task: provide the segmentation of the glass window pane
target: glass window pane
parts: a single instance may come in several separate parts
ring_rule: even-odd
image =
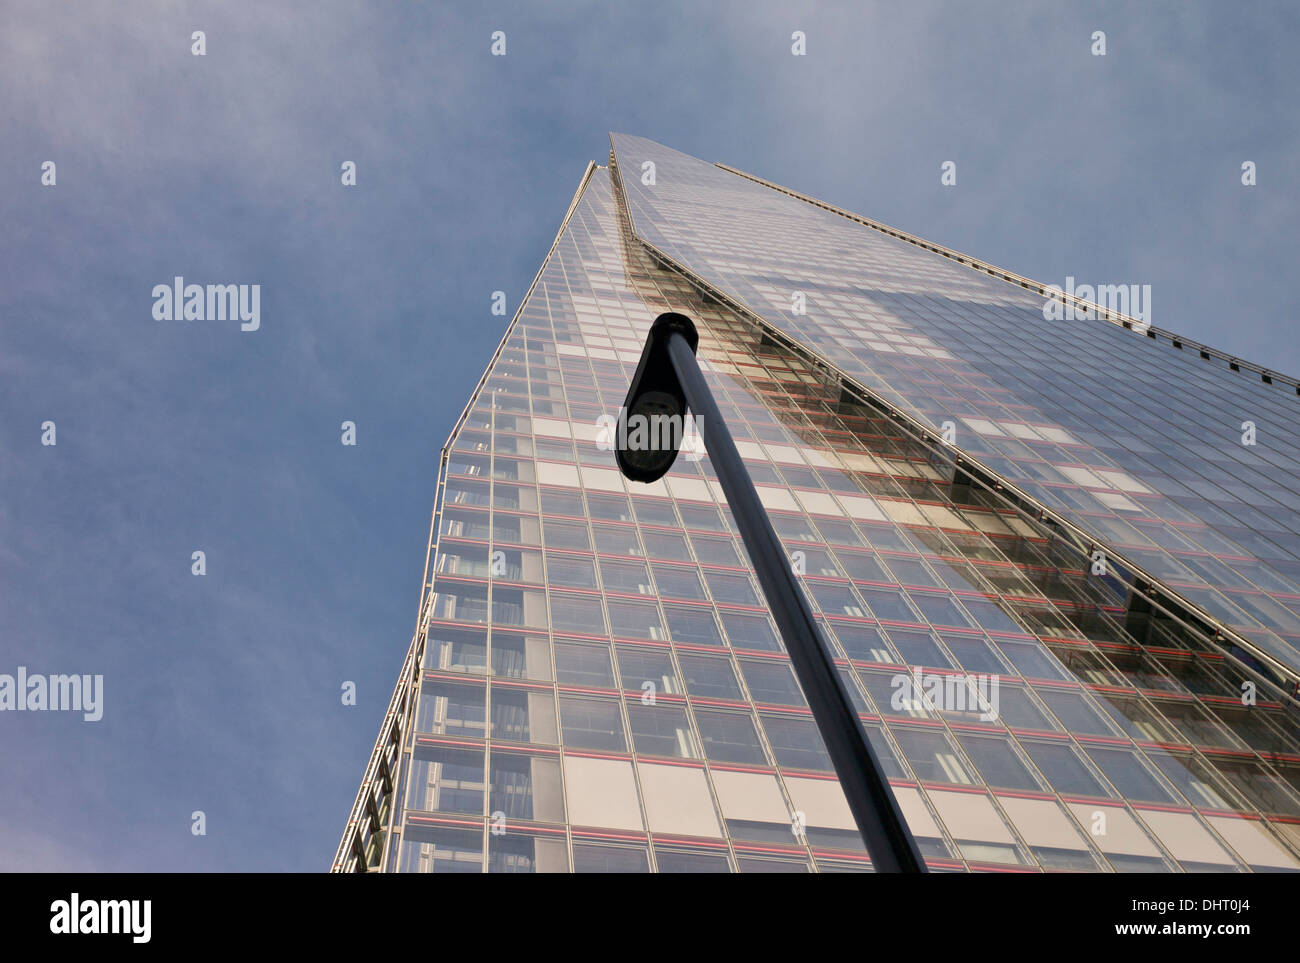
[[[482,750],[467,750],[417,745],[412,754],[406,804],[409,809],[437,812],[457,813],[481,816],[483,812],[484,774],[484,755]]]
[[[730,865],[725,852],[702,850],[686,850],[668,849],[655,845],[655,855],[658,871],[662,873],[730,873]]]
[[[426,681],[421,689],[416,727],[418,731],[443,735],[459,735],[480,738],[485,735],[486,699],[486,688],[481,684],[476,685],[437,681]]]
[[[549,690],[510,687],[493,684],[491,712],[492,720],[492,738],[496,740],[553,745],[558,743],[554,694]]]
[[[916,729],[891,725],[891,731],[918,779],[930,782],[969,784],[975,781],[944,729]]]
[[[557,631],[582,633],[593,635],[606,635],[607,631],[604,611],[599,595],[582,595],[552,592],[550,596],[551,627]]]
[[[706,757],[712,761],[760,764],[765,764],[767,760],[760,743],[755,726],[750,715],[746,713],[697,708],[695,712]]]
[[[1026,790],[1040,790],[1044,788],[1019,756],[1008,737],[995,734],[982,734],[959,732],[957,737],[963,749],[981,774],[985,783],[991,787]]]
[[[606,591],[638,595],[654,595],[653,589],[646,565],[642,562],[625,560],[616,560],[602,557],[599,562],[601,579]]]
[[[739,664],[752,699],[757,703],[797,706],[802,706],[806,704],[790,663],[771,660],[739,659]]]
[[[504,816],[508,832],[510,823],[515,820],[524,820],[544,822],[564,822],[564,806],[559,759],[554,756],[543,756],[504,751],[494,747],[491,753],[489,814],[494,820]]]
[[[755,615],[729,611],[721,611],[720,617],[733,648],[755,651],[783,651],[783,647],[779,641],[768,617],[764,615]]]
[[[564,746],[575,748],[596,749],[624,752],[628,750],[619,705],[616,701],[567,695],[558,698]]]
[[[721,646],[722,640],[712,609],[704,607],[689,607],[665,604],[664,609],[672,639],[677,642]]]
[[[707,597],[697,571],[694,567],[677,566],[654,563],[652,567],[656,583],[661,597],[705,600]]]
[[[554,645],[557,681],[563,685],[573,685],[603,688],[614,688],[614,681],[608,648],[604,646],[556,641]]]
[[[815,723],[810,717],[791,715],[779,715],[763,713],[760,718],[778,765],[784,768],[829,772],[834,770],[831,761]]]
[[[569,873],[569,859],[566,841],[562,833],[555,835],[527,832],[512,829],[504,834],[488,834],[488,873]]]
[[[699,758],[699,748],[684,707],[660,704],[650,705],[629,701],[627,708],[635,751],[639,754],[684,758]]]
[[[1085,746],[1086,750],[1104,774],[1124,797],[1131,800],[1172,803],[1179,802],[1157,777],[1135,750],[1115,747]]]
[[[607,604],[614,637],[620,638],[662,640],[666,638],[658,606],[652,602],[640,602],[622,599],[609,599]]]
[[[573,847],[574,872],[607,873],[649,873],[648,855],[644,847],[637,848],[590,843],[575,843]]]
[[[1021,744],[1036,765],[1057,792],[1066,795],[1078,795],[1108,797],[1113,795],[1094,774],[1090,767],[1084,763],[1076,747],[1067,742],[1055,742],[1021,739]]]
[[[550,584],[581,588],[596,588],[596,582],[594,562],[589,556],[561,555],[547,551],[546,557],[547,577]]]
[[[761,605],[759,597],[748,576],[735,573],[728,573],[705,569],[703,573],[709,589],[714,599],[721,603],[756,606]]]

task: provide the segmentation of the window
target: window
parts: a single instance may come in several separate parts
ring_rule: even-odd
[[[569,872],[569,861],[566,841],[563,834],[552,835],[540,833],[522,832],[512,827],[503,835],[488,834],[488,872],[536,873]]]
[[[672,639],[677,642],[721,646],[722,640],[712,609],[704,607],[690,607],[674,605],[665,605],[664,609]]]
[[[446,735],[460,735],[481,738],[485,735],[486,690],[482,684],[476,685],[437,681],[426,681],[421,688],[416,727],[418,731]]]
[[[490,783],[489,814],[503,813],[507,821],[522,820],[549,822],[564,822],[564,805],[559,762],[555,756],[540,756],[492,749],[489,777]]]
[[[610,700],[564,695],[559,700],[561,723],[564,743],[566,747],[605,750],[623,752],[628,749],[618,703]]]
[[[706,569],[703,573],[709,589],[715,600],[722,603],[753,606],[760,606],[760,601],[748,576],[735,573],[729,573]]]
[[[1173,784],[1195,806],[1227,810],[1234,806],[1222,793],[1219,779],[1210,767],[1203,760],[1191,753],[1179,753],[1147,748],[1146,753]]]
[[[1178,801],[1133,749],[1092,746],[1085,746],[1086,750],[1092,759],[1121,794],[1129,800],[1171,803]]]
[[[861,602],[847,583],[828,582],[807,578],[802,581],[805,588],[814,598],[820,610],[828,616],[847,616],[859,618],[870,617]]]
[[[946,732],[939,729],[918,729],[894,726],[891,731],[919,780],[931,782],[969,784],[974,781]]]
[[[647,852],[644,846],[634,848],[630,847],[591,843],[573,843],[574,866],[574,873],[649,873]]]
[[[836,553],[843,568],[851,578],[861,581],[891,583],[892,580],[874,554],[866,552],[855,552],[839,549]]]
[[[451,620],[470,623],[483,623],[487,621],[487,583],[476,583],[472,584],[438,578],[434,584],[435,600],[433,610],[434,617],[443,620]]]
[[[587,498],[588,512],[591,518],[607,521],[626,522],[631,522],[633,519],[630,507],[626,497],[603,494],[599,495],[588,493]]]
[[[738,870],[743,873],[806,873],[810,871],[806,860],[802,860],[737,856]]]
[[[656,583],[661,597],[666,597],[697,600],[703,600],[707,598],[697,571],[694,567],[677,566],[654,563],[652,567]]]
[[[730,873],[730,865],[725,851],[674,849],[668,849],[655,845],[655,856],[659,872],[664,873]]]
[[[563,520],[547,517],[544,521],[544,529],[545,543],[549,548],[562,548],[591,551],[591,544],[586,523],[568,520]]]
[[[720,537],[691,534],[690,540],[700,561],[705,564],[738,568],[744,565],[733,538]]]
[[[938,626],[948,626],[967,627],[970,623],[950,596],[912,590],[909,594],[913,602],[931,624]]]
[[[697,708],[695,713],[706,757],[712,761],[744,763],[763,765],[767,762],[752,719],[748,713]]]
[[[870,607],[876,618],[881,620],[913,623],[918,622],[918,617],[906,601],[901,591],[878,588],[859,587],[860,593]]]
[[[678,509],[684,525],[688,529],[713,532],[724,532],[728,530],[717,510],[709,506],[691,505],[679,503]],[[698,545],[699,536],[691,535],[692,544]],[[729,538],[720,541],[730,542]],[[717,541],[712,538],[706,541]]]
[[[1081,690],[1051,688],[1044,686],[1034,690],[1070,732],[1082,735],[1092,735],[1112,737],[1116,734],[1115,729],[1107,723],[1100,711],[1091,703]]]
[[[1272,764],[1290,779],[1285,779],[1268,770],[1263,764],[1255,760],[1224,757],[1210,759],[1217,771],[1228,781],[1230,785],[1263,812],[1280,814],[1288,816],[1300,816],[1300,808],[1293,793],[1287,788],[1288,781],[1292,787],[1300,788],[1300,779],[1296,778],[1295,770],[1281,760],[1274,760]]]
[[[747,686],[754,702],[780,705],[801,706],[806,705],[790,663],[770,660],[740,659],[738,661]]]
[[[575,632],[592,635],[605,635],[607,631],[603,607],[599,596],[551,592],[550,597],[551,625],[556,631]]]
[[[485,630],[458,630],[431,625],[426,644],[424,668],[442,671],[454,671],[475,674],[487,673],[487,635]]]
[[[840,578],[845,578],[847,573],[843,572],[827,550],[804,545],[797,550],[803,554],[805,573],[811,576],[835,577]]]
[[[1050,651],[1039,642],[1017,642],[1002,640],[998,643],[1005,655],[1011,660],[1019,674],[1027,678],[1046,679],[1071,679],[1070,675],[1066,672]]]
[[[854,524],[848,520],[819,517],[816,524],[822,535],[822,541],[835,545],[854,546],[866,546]]]
[[[406,805],[409,809],[437,812],[469,814],[479,816],[483,814],[484,760],[482,750],[465,750],[417,745],[412,756]]]
[[[1058,730],[1059,726],[1044,713],[1023,686],[1007,684],[1003,679],[998,690],[998,701],[996,707],[1000,720],[1012,729]]]
[[[595,544],[599,552],[606,554],[638,557],[643,555],[635,527],[629,526],[596,523],[593,527]]]
[[[672,694],[683,694],[684,688],[668,650],[656,647],[621,645],[616,647],[617,659],[622,686],[626,690],[642,692],[647,682],[653,684],[655,693]]]
[[[641,524],[645,525],[675,528],[679,527],[677,516],[671,501],[664,499],[633,498],[633,505],[637,521]]]
[[[983,777],[983,781],[991,787],[1037,791],[1044,788],[1021,758],[1008,737],[1003,735],[959,732],[957,738],[963,749]]]
[[[607,592],[643,595],[654,595],[646,565],[641,562],[601,558],[599,562],[601,579]]]
[[[993,632],[1007,632],[1020,634],[1024,631],[1017,622],[1013,621],[1003,608],[993,601],[986,599],[977,599],[963,596],[962,601],[965,607],[975,619],[981,627]]]
[[[642,531],[643,539],[645,543],[647,553],[653,558],[669,561],[690,562],[692,558],[683,535],[679,534],[655,531]]]
[[[581,493],[576,491],[541,488],[540,493],[540,500],[541,510],[544,514],[567,516],[574,518],[583,518],[586,514]]]
[[[1183,741],[1169,723],[1147,703],[1135,697],[1106,693],[1097,693],[1102,707],[1126,734],[1135,739],[1171,743],[1177,743]]]
[[[1176,728],[1187,742],[1198,745],[1232,749],[1241,749],[1244,745],[1233,734],[1228,732],[1201,706],[1191,701],[1153,700],[1156,710]]]
[[[898,659],[884,640],[878,627],[873,624],[831,620],[829,624],[848,658],[859,661],[881,663],[896,663]]]
[[[604,646],[556,641],[554,646],[557,681],[562,685],[573,685],[603,688],[614,688],[614,681],[608,649]]]
[[[777,513],[769,513],[769,517],[777,534],[783,542],[811,542],[815,543],[820,541],[818,534],[807,517],[800,515],[792,515]],[[751,477],[753,473],[751,468]]]
[[[910,673],[902,669],[891,671],[858,668],[857,675],[881,714],[889,716],[906,716],[914,718],[926,718],[932,716],[931,708],[924,694],[923,686],[916,686]]]
[[[730,660],[725,657],[679,654],[678,658],[681,664],[687,690],[691,696],[699,698],[734,700],[741,700],[743,697]]]
[[[1065,795],[1078,795],[1108,797],[1113,794],[1100,781],[1089,766],[1085,764],[1077,748],[1067,742],[1045,741],[1021,739],[1022,746],[1056,791]]]
[[[886,779],[908,779],[909,775],[905,767],[898,758],[884,731],[884,727],[879,723],[863,723],[863,727],[867,734],[871,745],[879,760]]]
[[[491,645],[492,674],[513,678],[527,678],[542,681],[550,681],[552,677],[551,666],[551,648],[549,640],[545,635],[528,636],[505,633],[493,629]]]
[[[816,725],[810,717],[764,713],[759,716],[779,767],[817,771],[833,771],[832,764]]]
[[[931,632],[923,630],[912,630],[890,627],[887,631],[890,639],[906,664],[910,665],[948,668],[952,668],[952,662],[942,650]]]
[[[733,648],[760,651],[783,651],[783,647],[777,638],[768,616],[724,611],[719,614]]]
[[[467,830],[439,827],[408,826],[402,840],[399,867],[401,872],[438,873],[480,873],[482,869],[482,830]]]
[[[684,707],[671,705],[643,705],[639,700],[626,703],[635,751],[639,754],[685,758],[699,758],[699,747],[692,730]]]
[[[618,599],[610,599],[607,603],[614,636],[620,638],[662,640],[666,638],[658,607],[654,602],[643,602]]]
[[[883,560],[897,580],[903,585],[942,588],[943,584],[929,569],[921,559],[912,557],[885,556]],[[966,624],[962,621],[954,624]]]
[[[491,715],[491,736],[495,740],[554,745],[558,742],[554,696],[549,690],[510,687],[493,684]]]
[[[594,564],[591,557],[563,555],[547,552],[546,557],[548,581],[552,584],[580,588],[596,588],[596,580]]]

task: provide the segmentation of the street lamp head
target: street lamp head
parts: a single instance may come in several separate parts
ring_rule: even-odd
[[[636,371],[618,418],[616,452],[616,461],[622,473],[631,480],[646,483],[657,481],[667,473],[676,459],[684,433],[688,406],[683,389],[667,350],[668,341],[675,336],[683,337],[693,353],[697,349],[698,335],[693,322],[683,314],[663,313],[653,322]]]

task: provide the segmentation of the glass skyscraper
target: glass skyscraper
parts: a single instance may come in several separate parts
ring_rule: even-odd
[[[418,626],[334,863],[334,871],[478,872],[583,871],[855,871],[871,867],[716,480],[698,444],[655,485],[624,481],[601,428],[623,401],[652,319],[669,310],[695,319],[701,364],[931,870],[1270,871],[1300,869],[1300,735],[1294,703],[1300,670],[1300,386],[1293,380],[1106,309],[1080,303],[1076,320],[1047,320],[1045,286],[746,174],[687,156],[642,138],[614,134],[608,167],[589,165],[546,259],[443,451]]]

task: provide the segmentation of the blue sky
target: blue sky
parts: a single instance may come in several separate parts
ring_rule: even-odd
[[[90,724],[73,713],[0,713],[0,870],[322,870],[328,867],[414,625],[439,450],[505,327],[489,310],[492,291],[506,290],[512,313],[543,257],[588,159],[606,162],[609,129],[637,133],[706,159],[725,162],[1047,283],[1150,283],[1154,323],[1293,375],[1300,374],[1294,283],[1300,138],[1294,106],[1300,14],[1283,3],[992,4],[588,3],[553,4],[0,2],[0,670],[104,675],[104,719]],[[151,288],[179,274],[194,283],[261,283],[261,330],[241,334],[235,321],[154,321]],[[492,31],[506,31],[507,56],[489,55]],[[357,447],[339,444],[343,420],[357,423]],[[340,705],[342,681],[357,683],[358,706]],[[1242,161],[1257,163],[1258,186],[1241,186]],[[357,163],[357,187],[340,185],[340,164]],[[1090,55],[1092,31],[1106,31],[1107,56]],[[940,164],[957,163],[957,186],[940,185]],[[792,31],[806,32],[807,56],[790,55]],[[57,446],[40,445],[42,422],[57,423]],[[206,552],[207,575],[190,575],[192,551]],[[190,55],[192,31],[206,32],[206,56]],[[192,811],[206,813],[207,836],[190,834]],[[57,163],[57,185],[40,185],[45,160]]]

